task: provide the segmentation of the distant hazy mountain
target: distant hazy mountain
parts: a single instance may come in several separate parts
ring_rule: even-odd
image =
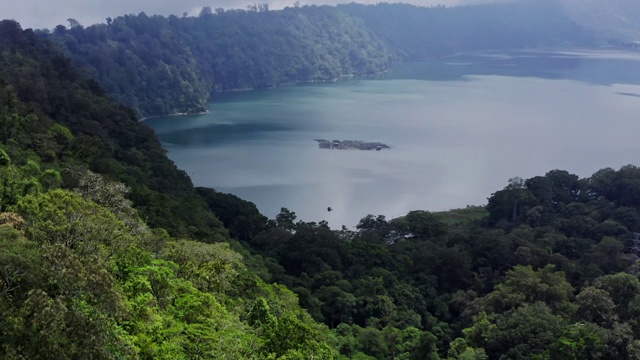
[[[605,38],[618,39],[629,41],[640,41],[640,0],[556,0],[563,5],[572,20],[595,31],[600,36]]]

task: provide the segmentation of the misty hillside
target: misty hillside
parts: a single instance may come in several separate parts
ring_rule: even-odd
[[[78,66],[84,69],[102,85],[113,98],[133,108],[142,116],[205,111],[208,100],[214,92],[253,88],[266,88],[298,82],[334,81],[341,77],[355,75],[371,75],[385,71],[394,61],[427,59],[464,52],[526,48],[592,46],[594,42],[591,33],[575,23],[552,3],[523,2],[446,8],[395,4],[292,7],[274,11],[262,6],[241,10],[204,9],[198,17],[127,15],[115,18],[107,23],[85,27],[71,21],[69,29],[60,24],[53,32],[39,32],[42,36],[52,40],[64,48]]]
[[[560,7],[547,1],[523,1],[515,2],[453,7],[419,7],[402,4],[394,4],[362,5],[353,3],[337,6],[340,10],[363,22],[369,31],[383,40],[404,59],[415,60],[451,55],[455,53],[507,49],[578,46],[591,46],[595,44],[591,32],[571,20]]]
[[[634,0],[558,0],[564,7],[572,20],[595,31],[600,36],[607,39],[617,39],[629,41],[636,41],[640,40],[640,1]]]

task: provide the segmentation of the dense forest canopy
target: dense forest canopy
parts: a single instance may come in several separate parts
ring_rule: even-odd
[[[68,28],[63,25],[39,33],[63,46],[78,66],[86,70],[116,100],[133,108],[142,116],[161,115],[204,111],[213,92],[252,88],[266,88],[289,83],[316,81],[333,81],[343,76],[356,75],[371,75],[385,71],[393,61],[412,60],[482,50],[561,46],[586,46],[594,43],[590,33],[573,22],[556,7],[546,2],[525,1],[511,4],[498,4],[449,8],[439,7],[421,7],[399,4],[320,6],[289,7],[282,10],[271,10],[265,5],[251,7],[247,10],[229,10],[204,8],[198,17],[148,16],[143,13],[107,19],[107,23],[84,27],[71,18]]]
[[[119,20],[130,43],[140,45],[133,24],[159,23],[157,33],[138,32],[167,42],[157,44],[160,50],[182,37],[162,26],[191,26],[223,14],[205,12],[199,18],[124,17],[90,28],[57,29],[48,40],[10,20],[0,21],[0,357],[8,359],[223,359],[640,359],[640,262],[640,168],[633,165],[601,170],[586,179],[558,169],[529,179],[512,178],[482,206],[437,213],[416,210],[393,220],[380,215],[365,215],[355,229],[332,230],[327,223],[298,221],[295,212],[284,208],[274,220],[261,215],[253,203],[211,189],[194,188],[188,176],[169,160],[152,131],[138,120],[135,111],[110,100],[102,86],[76,67],[58,46],[84,34],[108,34]],[[191,62],[199,71],[191,74],[169,64],[177,53],[187,64],[194,49],[184,43],[167,52],[163,62],[184,83],[196,78],[207,92],[215,87],[215,69]],[[379,44],[371,50],[372,61],[381,66],[395,55],[393,45],[366,32],[360,33]],[[368,27],[375,14],[356,20],[333,8],[311,7],[289,13],[319,11],[331,19],[342,17],[346,24]],[[106,35],[98,42],[123,51],[123,66],[139,56]],[[233,17],[280,17],[287,13],[255,10],[228,14]],[[212,70],[213,80],[201,75]],[[251,74],[259,68],[245,68]]]
[[[382,42],[377,40],[353,19],[332,7],[289,8],[281,11],[269,11],[261,7],[250,11],[238,10],[228,11],[204,9],[199,17],[174,17],[148,16],[143,13],[118,17],[105,24],[94,25],[86,28],[76,25],[69,28],[60,25],[50,34],[44,34],[65,47],[79,66],[88,70],[115,99],[131,106],[144,116],[203,111],[212,92],[251,88],[266,88],[288,83],[315,81],[332,81],[345,75],[371,75],[385,70],[390,60],[390,53]]]
[[[252,255],[228,236],[228,232],[195,191],[187,175],[177,169],[165,155],[152,131],[137,121],[132,111],[108,100],[96,82],[81,75],[55,45],[36,36],[31,30],[23,31],[15,21],[0,21],[0,357],[7,359],[138,359],[248,358],[329,359],[338,357],[329,329],[317,323],[299,306],[295,295],[281,285],[265,283],[267,271],[260,263],[261,258]]]
[[[0,30],[0,42],[3,52],[0,62],[0,84],[4,101],[10,103],[15,96],[23,105],[14,105],[23,113],[33,112],[39,120],[19,125],[28,126],[23,138],[16,138],[15,129],[5,135],[4,141],[11,140],[24,148],[28,147],[44,152],[37,156],[54,158],[57,154],[34,135],[26,135],[41,128],[45,117],[50,118],[73,134],[73,141],[68,140],[58,152],[80,162],[91,170],[109,175],[131,188],[130,198],[150,225],[165,227],[172,235],[199,238],[209,237],[224,231],[220,222],[206,210],[205,205],[195,194],[191,180],[167,158],[152,130],[137,121],[135,113],[130,109],[109,101],[104,91],[96,81],[81,74],[72,63],[53,43],[42,41],[30,30],[22,31],[16,22],[4,21]],[[172,224],[163,223],[168,218],[173,219]],[[70,174],[78,171],[73,168],[69,168]]]

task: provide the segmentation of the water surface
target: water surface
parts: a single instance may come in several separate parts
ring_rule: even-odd
[[[640,53],[607,50],[593,51],[575,51],[498,53],[460,56],[434,61],[404,64],[375,79],[354,79],[332,84],[311,84],[217,95],[209,106],[211,114],[148,120],[178,166],[188,172],[195,184],[235,194],[256,204],[263,213],[273,218],[283,206],[295,212],[305,221],[327,220],[332,227],[353,226],[368,213],[393,218],[415,209],[434,211],[483,204],[491,193],[503,188],[510,177],[519,176],[525,178],[543,174],[552,169],[563,169],[586,177],[603,167],[617,167],[638,161],[640,150]],[[380,141],[393,148],[381,151],[344,151],[318,149],[316,138],[345,140]]]

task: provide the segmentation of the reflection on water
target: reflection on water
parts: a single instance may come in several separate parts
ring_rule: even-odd
[[[272,218],[282,206],[293,210],[305,221],[329,220],[331,227],[352,226],[369,213],[397,217],[413,209],[440,210],[484,203],[491,193],[502,188],[510,176],[532,177],[559,167],[585,177],[603,167],[616,167],[637,161],[640,105],[640,55],[628,52],[600,51],[572,52],[525,52],[454,57],[435,61],[405,64],[376,79],[353,79],[333,84],[313,84],[218,95],[210,105],[210,114],[148,120],[178,166],[188,172],[195,184],[233,193],[256,203],[261,211]],[[383,151],[319,150],[315,138],[380,142],[391,145],[392,149]]]

